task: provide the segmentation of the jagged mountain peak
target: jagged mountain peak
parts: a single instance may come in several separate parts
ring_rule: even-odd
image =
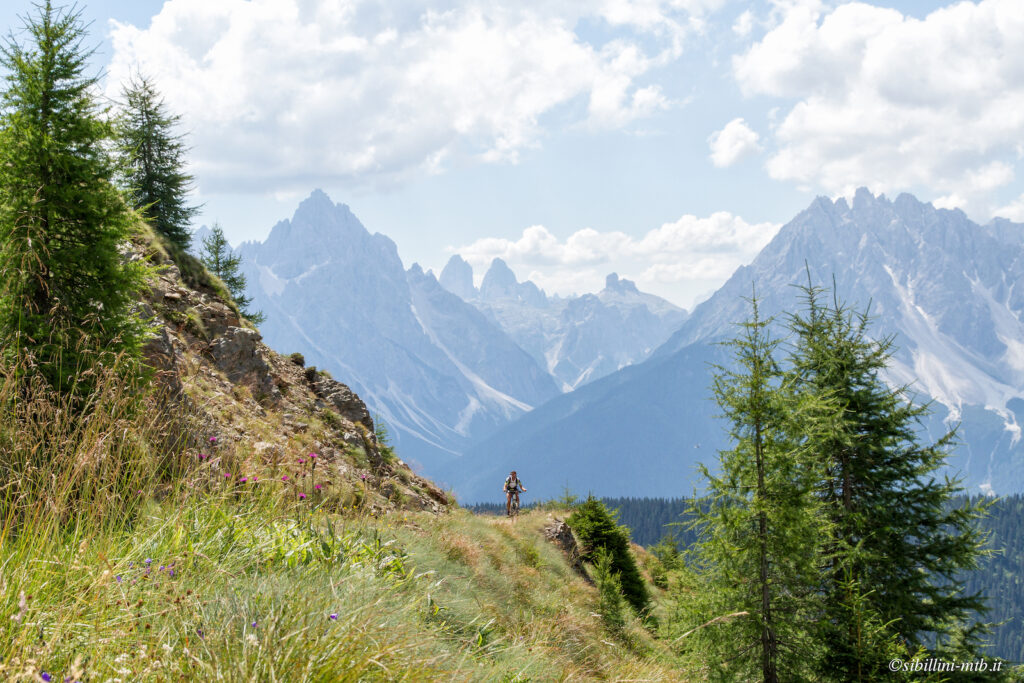
[[[635,293],[640,293],[634,281],[623,278],[620,278],[617,273],[612,272],[606,277],[605,286],[605,290],[614,292]]]
[[[265,242],[245,245],[243,267],[254,303],[267,317],[262,329],[272,343],[301,351],[310,362],[353,378],[355,388],[392,428],[397,442],[409,457],[427,465],[451,456],[469,440],[558,393],[555,381],[496,325],[468,303],[442,289],[434,276],[416,263],[405,269],[393,241],[381,234],[371,235],[345,204],[333,204],[325,193],[317,191],[301,203],[291,219],[279,222]]]
[[[478,293],[473,283],[473,267],[458,254],[453,254],[439,276],[441,286],[466,301],[475,297]]]
[[[873,335],[895,338],[896,351],[885,377],[896,386],[909,385],[911,393],[923,400],[933,399],[934,415],[922,425],[934,439],[958,422],[960,445],[950,459],[951,473],[961,473],[970,492],[1005,493],[1024,490],[1021,460],[1024,455],[1024,265],[1024,226],[1000,220],[981,227],[961,211],[942,209],[905,194],[893,200],[861,190],[852,201],[819,197],[782,228],[751,264],[739,268],[648,361],[591,384],[538,410],[471,450],[469,457],[486,454],[488,466],[480,471],[481,482],[493,477],[509,463],[538,448],[565,454],[585,453],[593,481],[582,484],[598,491],[627,490],[636,495],[678,495],[689,486],[696,462],[706,462],[724,442],[725,426],[714,421],[709,394],[709,366],[729,362],[716,342],[736,335],[736,325],[749,317],[751,287],[756,287],[761,313],[784,328],[787,312],[800,310],[798,285],[806,284],[809,270],[812,284],[836,289],[839,299],[860,312],[870,307]],[[631,455],[637,459],[660,453],[651,469],[664,475],[657,482],[615,467]],[[645,435],[641,451],[616,433],[622,423]],[[554,479],[581,463],[567,455]],[[462,494],[474,495],[476,484],[467,477]]]
[[[518,282],[514,273],[505,261],[500,258],[494,258],[483,279],[480,290],[481,296],[489,300],[515,296],[515,288]]]

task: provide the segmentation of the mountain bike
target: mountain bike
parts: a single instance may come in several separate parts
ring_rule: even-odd
[[[517,490],[513,492],[508,514],[510,518],[514,518],[518,516],[520,508],[520,504],[519,491]]]

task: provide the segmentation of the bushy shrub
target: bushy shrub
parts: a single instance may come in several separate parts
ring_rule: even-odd
[[[616,517],[601,501],[591,495],[587,500],[578,506],[566,521],[575,534],[581,545],[581,558],[595,564],[599,558],[599,552],[603,550],[609,555],[612,571],[618,574],[624,597],[637,612],[643,614],[648,610],[650,597],[629,546],[629,533],[627,528],[618,525]]]

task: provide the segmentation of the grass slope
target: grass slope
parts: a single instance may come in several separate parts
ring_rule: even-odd
[[[8,539],[0,552],[0,679],[35,681],[45,671],[55,680],[95,680],[328,681],[395,680],[426,681],[677,680],[669,657],[648,632],[635,623],[619,636],[610,636],[595,613],[596,591],[570,570],[562,554],[539,534],[550,513],[526,513],[516,522],[477,516],[460,509],[444,516],[425,512],[396,512],[379,517],[330,513],[301,501],[283,504],[279,487],[274,483],[243,493],[215,493],[146,501],[136,522],[126,527],[58,528]]]

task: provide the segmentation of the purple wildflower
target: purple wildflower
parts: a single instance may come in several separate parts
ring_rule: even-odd
[[[367,477],[365,476],[367,475],[363,474],[361,475],[361,479],[365,481]]]
[[[197,634],[200,638],[204,638],[204,633],[202,629],[197,629]]]
[[[121,583],[122,581],[122,577],[121,575],[117,575],[115,578],[118,583]]]
[[[332,620],[336,621],[338,619],[338,615],[337,613],[333,613],[329,615],[329,619]]]
[[[247,477],[241,477],[239,480],[240,483],[247,483],[248,479]]]
[[[212,436],[209,438],[209,442],[212,444],[216,444],[218,440],[216,436]]]
[[[145,560],[145,564],[150,565],[151,565],[153,561],[150,557]]]
[[[299,499],[301,500],[305,500],[306,498],[306,494],[304,493],[299,493]]]
[[[40,675],[43,681],[45,681],[48,683],[52,680],[52,678],[50,674],[44,671]]]
[[[314,453],[310,453],[309,456],[310,459],[316,459],[318,456],[318,454]]]
[[[256,621],[254,621],[251,623],[251,627],[255,629],[258,625]]]
[[[322,485],[321,484],[317,484],[314,488],[318,491],[322,489]]]
[[[226,479],[230,479],[232,476],[230,473],[226,472],[225,471],[224,476]]]
[[[287,475],[283,475],[281,479],[284,482],[288,481],[289,477]]]

